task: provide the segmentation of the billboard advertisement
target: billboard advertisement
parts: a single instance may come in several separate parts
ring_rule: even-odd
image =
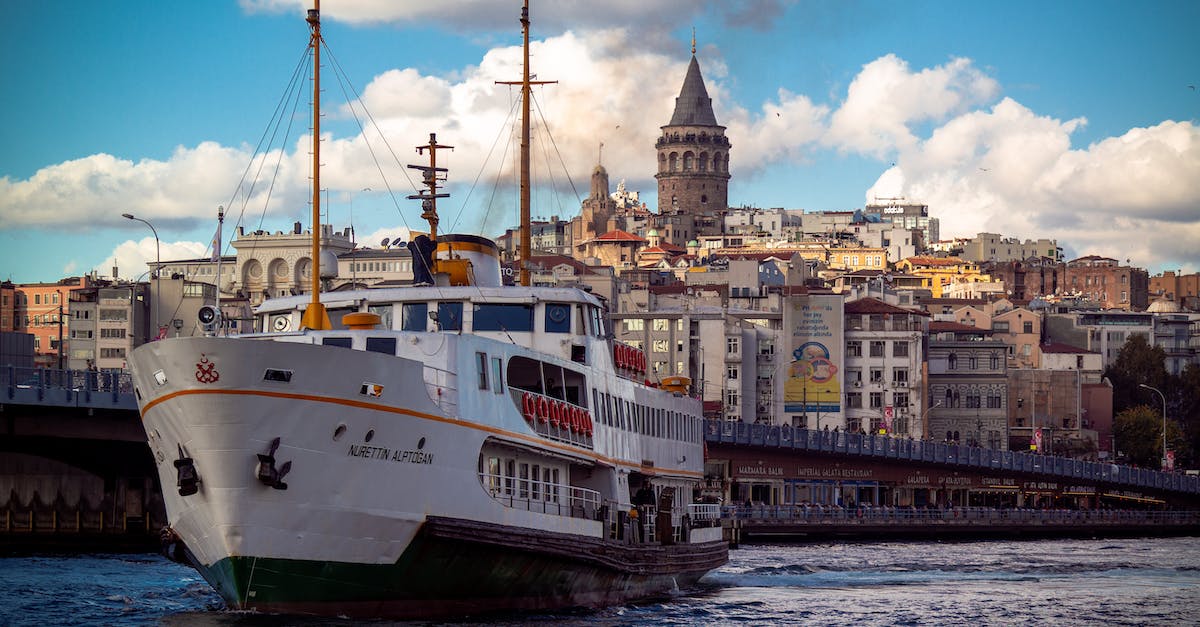
[[[784,411],[791,416],[801,416],[810,427],[835,426],[842,425],[842,396],[844,361],[844,301],[841,295],[808,295],[792,295],[787,299],[783,314],[784,332],[788,342],[786,366],[783,370]],[[785,418],[783,422],[789,423],[791,418]]]

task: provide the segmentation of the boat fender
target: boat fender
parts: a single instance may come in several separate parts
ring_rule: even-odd
[[[547,399],[543,396],[539,396],[537,399],[537,413],[540,420],[543,424],[547,423],[549,419],[549,405]]]

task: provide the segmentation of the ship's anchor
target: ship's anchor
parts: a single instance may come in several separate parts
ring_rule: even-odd
[[[197,493],[198,489],[199,478],[192,458],[186,456],[181,444],[178,444],[179,458],[173,462],[177,470],[177,483],[178,493],[182,496],[186,497]]]
[[[277,470],[274,455],[280,444],[280,438],[276,437],[271,442],[268,453],[264,454],[258,454],[258,463],[256,472],[258,480],[265,485],[280,490],[286,490],[288,485],[281,480],[290,470],[292,465],[291,461],[284,462]]]

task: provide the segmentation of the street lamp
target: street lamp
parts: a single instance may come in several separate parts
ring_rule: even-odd
[[[137,217],[129,213],[123,213],[122,217],[128,219],[141,222],[145,224],[151,229],[156,241],[156,263],[154,271],[150,274],[152,279],[157,279],[161,268],[160,241],[156,229],[149,221]],[[151,286],[151,297],[150,301],[151,317],[153,324],[153,334],[157,336],[159,328],[155,307],[156,293],[155,285],[152,281]]]
[[[1167,422],[1165,396],[1159,389],[1145,384],[1139,384],[1139,387],[1145,388],[1153,391],[1159,395],[1162,402],[1162,451],[1161,468],[1166,471],[1167,453]]]
[[[930,433],[926,419],[931,411],[936,408],[942,406],[944,400],[938,400],[931,406],[927,408],[919,418],[922,430],[926,434]]]

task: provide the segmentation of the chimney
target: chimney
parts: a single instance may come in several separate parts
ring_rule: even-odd
[[[118,274],[118,266],[113,265],[112,270],[112,275],[113,279],[117,279],[119,275]]]
[[[302,227],[301,222],[298,221],[294,223],[294,228],[293,233],[298,235],[302,233],[301,232]]]

